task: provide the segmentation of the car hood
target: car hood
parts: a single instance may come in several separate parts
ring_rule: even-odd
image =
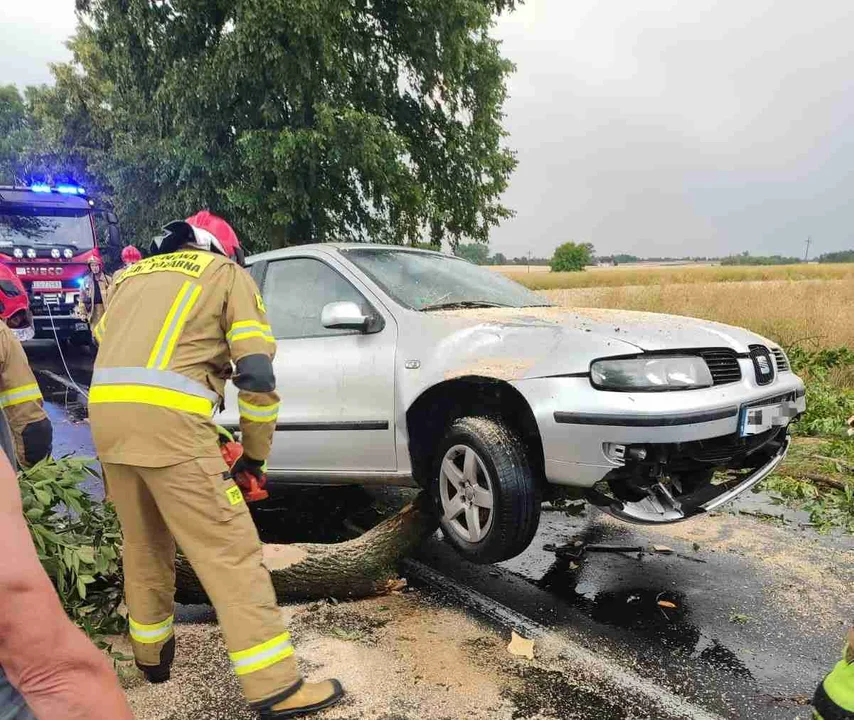
[[[688,317],[609,309],[535,307],[531,308],[490,308],[418,313],[421,323],[403,323],[402,336],[411,338],[403,344],[407,349],[422,347],[432,366],[443,372],[446,378],[468,375],[479,375],[508,380],[587,372],[591,361],[597,358],[630,354],[646,351],[728,348],[740,353],[747,352],[749,344],[769,342],[748,330]]]

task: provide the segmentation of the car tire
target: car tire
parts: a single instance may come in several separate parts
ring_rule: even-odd
[[[542,502],[541,490],[531,469],[524,445],[517,435],[500,419],[487,417],[463,417],[453,422],[437,448],[431,490],[439,508],[444,538],[466,559],[479,564],[487,564],[512,558],[526,549],[532,540],[538,527]]]

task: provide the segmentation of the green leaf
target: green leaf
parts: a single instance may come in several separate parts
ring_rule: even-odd
[[[75,486],[84,476],[79,461],[59,460],[43,461],[33,468],[18,475],[30,531],[43,567],[53,583],[67,615],[91,636],[122,631],[127,622],[118,611],[122,600],[120,568],[117,560],[120,554],[121,538],[117,517],[112,506],[95,503]],[[55,508],[50,512],[35,494],[37,488]]]
[[[95,552],[93,547],[88,545],[77,548],[77,554],[80,558],[83,563],[90,564],[94,563],[94,556]]]
[[[34,493],[37,499],[42,505],[49,506],[52,504],[51,499],[52,501],[51,495],[47,492],[41,489],[35,489]]]

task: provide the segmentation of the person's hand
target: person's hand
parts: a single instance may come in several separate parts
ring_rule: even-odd
[[[232,467],[232,473],[235,478],[242,473],[247,473],[251,475],[260,483],[263,479],[266,468],[266,462],[253,459],[243,454]]]

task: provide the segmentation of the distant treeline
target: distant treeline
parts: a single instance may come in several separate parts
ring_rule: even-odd
[[[704,256],[680,257],[641,257],[628,254],[617,254],[610,256],[601,256],[596,259],[603,262],[611,261],[618,265],[630,263],[647,262],[706,262],[715,260],[715,258],[711,258]]]
[[[777,255],[769,256],[754,256],[744,253],[743,254],[724,258],[720,261],[722,265],[784,265],[799,264],[804,262],[803,258],[795,257],[789,257]],[[848,250],[823,254],[816,259],[818,263],[841,263],[854,262],[854,250]]]
[[[746,254],[726,257],[720,260],[722,265],[747,265],[751,266],[762,265],[786,265],[802,263],[804,259],[795,257],[787,257],[778,255],[768,256],[754,256]]]
[[[498,253],[490,257],[490,264],[497,265],[516,265],[525,266],[529,265],[536,266],[546,266],[550,264],[551,260],[550,258],[545,258],[531,257],[530,259],[526,257],[520,257],[508,258],[499,253]]]
[[[850,250],[828,253],[821,255],[818,260],[821,263],[847,263],[854,262],[854,249]]]
[[[629,265],[635,263],[693,263],[719,263],[726,266],[792,265],[805,262],[802,258],[777,255],[766,256],[752,255],[747,251],[740,254],[726,257],[692,256],[680,257],[642,257],[624,253],[594,256],[590,245],[592,259],[595,264]],[[549,266],[552,262],[552,258],[533,257],[523,256],[510,258],[501,253],[489,254],[488,244],[478,243],[460,244],[456,254],[478,265],[539,266]],[[854,249],[824,254],[813,260],[822,263],[845,263],[854,262]],[[429,249],[436,249],[432,246],[423,245]]]

